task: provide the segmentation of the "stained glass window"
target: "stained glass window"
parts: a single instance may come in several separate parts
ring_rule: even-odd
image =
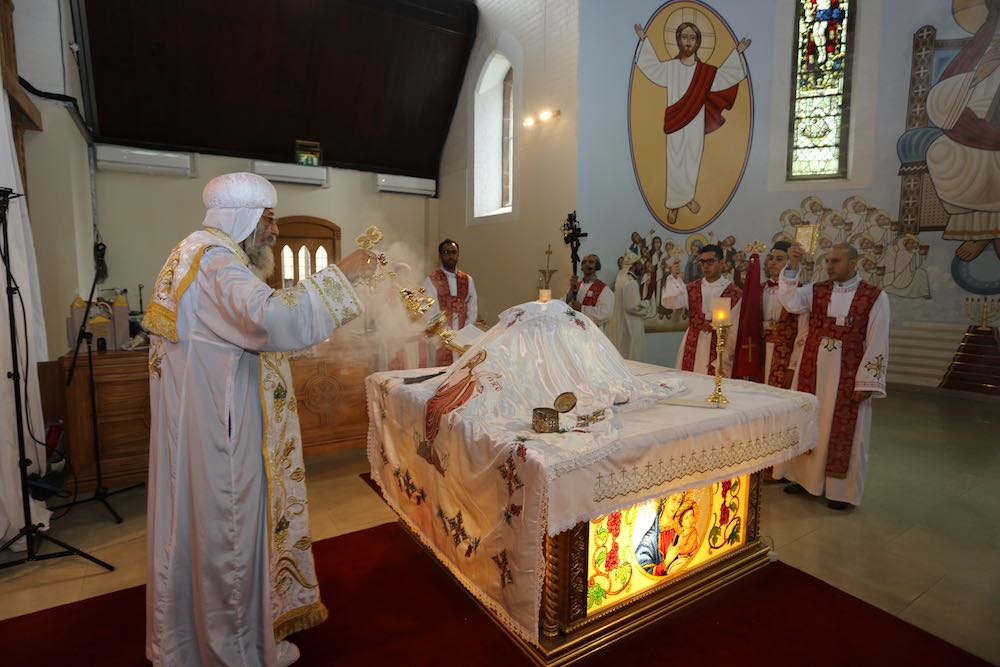
[[[794,63],[792,108],[787,171],[789,179],[828,178],[842,178],[847,176],[847,151],[852,41],[857,0],[798,0],[798,17]]]

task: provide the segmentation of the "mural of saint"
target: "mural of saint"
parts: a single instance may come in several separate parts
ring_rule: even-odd
[[[932,123],[943,132],[927,149],[926,160],[928,172],[949,219],[942,238],[962,241],[956,250],[956,256],[965,262],[973,261],[990,243],[1000,258],[1000,0],[983,0],[983,2],[953,2],[953,12],[957,23],[975,35],[953,58],[927,96],[926,109]]]
[[[697,527],[697,504],[687,491],[664,498],[658,505],[656,516],[652,524],[640,540],[635,552],[637,562],[651,576],[666,576],[680,570],[697,550],[700,543],[700,538]]]
[[[751,42],[745,38],[737,42],[725,22],[706,5],[699,2],[668,2],[643,26],[637,24],[633,27],[640,41],[636,51],[630,93],[630,136],[633,152],[633,164],[647,206],[662,225],[675,231],[690,232],[709,224],[728,203],[742,175],[746,157],[732,159],[749,148],[749,130],[753,121],[745,53]],[[717,132],[732,118],[737,126],[717,143],[715,152],[710,150],[705,136]],[[712,165],[713,180],[699,188],[699,178],[708,163]],[[679,221],[679,212],[684,211],[687,217]],[[721,57],[709,62],[716,51]],[[648,146],[658,142],[660,149]]]

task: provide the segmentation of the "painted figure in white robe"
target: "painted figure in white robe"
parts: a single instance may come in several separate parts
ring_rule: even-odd
[[[681,269],[679,258],[673,262],[670,276],[665,284],[661,300],[662,307],[669,309],[687,308],[688,312],[688,326],[678,352],[676,368],[703,374],[714,374],[716,358],[716,331],[711,325],[713,300],[720,297],[730,298],[732,325],[729,330],[723,350],[722,373],[730,377],[738,332],[741,290],[722,274],[723,250],[718,246],[710,244],[701,248],[699,260],[704,278],[685,283],[680,279]]]
[[[984,0],[985,12],[975,12],[984,19],[979,26],[956,19],[961,25],[974,34],[950,62],[927,96],[926,107],[929,120],[943,132],[928,148],[925,160],[938,197],[949,216],[943,238],[961,241],[955,256],[964,261],[973,261],[990,243],[1000,258],[1000,0]]]
[[[895,241],[884,258],[885,273],[882,279],[884,288],[888,293],[898,296],[909,298],[931,298],[928,273],[921,267],[925,256],[921,254],[921,249],[919,238],[912,234],[904,234]]]
[[[149,355],[151,423],[147,539],[146,656],[157,666],[288,665],[299,653],[284,637],[322,622],[328,614],[321,600],[311,552],[298,416],[289,365],[283,352],[305,348],[328,338],[335,328],[358,316],[363,309],[349,281],[371,273],[370,253],[358,251],[310,277],[291,288],[272,290],[257,272],[266,274],[277,233],[273,210],[277,194],[272,185],[258,175],[243,173],[221,175],[208,183],[202,197],[208,210],[201,229],[190,234],[173,249],[158,277],[143,324],[152,335]]]
[[[659,59],[643,28],[637,24],[633,27],[641,41],[635,64],[649,81],[666,89],[664,132],[666,136],[666,191],[665,206],[668,210],[667,224],[676,223],[679,207],[685,207],[696,215],[701,209],[695,198],[706,134],[718,129],[724,123],[723,110],[732,108],[738,91],[737,85],[747,77],[747,66],[743,54],[750,44],[750,39],[743,38],[718,68],[698,60],[697,53],[702,41],[701,30],[692,22],[683,22],[677,27],[674,35],[664,33],[664,41],[676,40],[677,57],[663,61]]]
[[[426,313],[426,318],[429,322],[440,313],[444,312],[448,319],[447,326],[456,332],[467,325],[476,324],[478,309],[478,300],[474,282],[471,276],[457,268],[459,257],[459,244],[451,239],[445,239],[438,246],[440,267],[428,275],[423,286],[426,294],[436,302]],[[457,357],[451,350],[435,344],[432,348],[434,363],[439,366],[449,366]]]
[[[793,481],[784,491],[826,496],[831,509],[846,509],[861,503],[867,466],[871,418],[871,398],[884,398],[888,360],[889,300],[884,291],[861,281],[857,274],[858,253],[851,245],[838,244],[827,254],[826,265],[830,280],[799,287],[798,270],[804,255],[802,245],[794,244],[789,250],[789,262],[780,279],[779,298],[788,312],[810,314],[809,332],[793,382],[793,388],[815,394],[819,400],[816,448],[774,467],[773,477]]]
[[[619,273],[615,281],[614,298],[612,314],[606,328],[606,334],[624,358],[636,361],[642,361],[644,357],[644,320],[648,314],[648,303],[640,299],[639,280],[642,270],[642,259],[630,250],[624,254],[623,263],[625,267]]]
[[[589,254],[581,260],[582,279],[573,274],[570,280],[570,288],[564,300],[574,309],[589,317],[597,326],[603,328],[612,315],[615,299],[615,294],[606,284],[597,277],[597,272],[601,270],[601,260],[596,254]]]

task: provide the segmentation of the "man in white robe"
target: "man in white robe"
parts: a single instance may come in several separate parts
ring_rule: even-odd
[[[602,329],[612,315],[615,298],[614,292],[596,276],[601,267],[599,256],[590,253],[581,260],[582,280],[575,275],[571,276],[571,284],[565,300],[573,309],[583,313]]]
[[[298,657],[298,650],[283,637],[323,622],[327,614],[319,596],[309,534],[300,437],[292,378],[284,352],[305,348],[328,338],[335,328],[359,315],[363,308],[349,281],[371,273],[370,253],[356,250],[337,266],[324,269],[291,288],[273,290],[253,270],[264,265],[278,233],[274,220],[275,189],[264,179],[251,173],[221,175],[208,183],[202,197],[208,210],[201,229],[192,233],[173,249],[158,278],[143,324],[152,335],[149,355],[151,423],[147,538],[147,658],[158,666],[288,665]]]
[[[684,22],[677,27],[674,35],[664,34],[664,43],[676,39],[677,57],[664,61],[659,59],[643,28],[637,24],[633,27],[641,41],[635,64],[649,81],[666,89],[666,104],[664,130],[666,135],[667,175],[665,206],[668,210],[668,224],[676,223],[678,209],[684,205],[695,215],[701,209],[695,197],[706,134],[718,129],[724,122],[722,111],[732,107],[738,91],[736,86],[747,77],[747,67],[743,54],[750,44],[749,38],[741,40],[719,68],[701,62],[696,56],[702,40],[701,31],[694,23]]]
[[[813,450],[774,467],[774,478],[784,477],[795,483],[785,488],[786,492],[825,495],[831,509],[845,509],[860,504],[867,465],[871,417],[871,397],[884,398],[888,359],[889,299],[883,290],[860,281],[856,271],[858,256],[856,249],[847,244],[836,244],[827,255],[826,266],[831,280],[798,287],[798,270],[805,252],[800,244],[794,244],[789,251],[789,262],[780,279],[779,298],[788,312],[810,314],[809,332],[792,387],[815,394],[819,400],[817,420],[817,444]]]
[[[624,255],[623,264],[624,268],[619,272],[615,282],[615,296],[612,313],[606,329],[606,335],[624,358],[636,361],[642,361],[644,357],[644,320],[648,313],[648,304],[640,298],[639,279],[642,269],[642,259],[629,249]]]
[[[765,259],[764,267],[766,280],[762,288],[762,323],[764,331],[765,360],[764,367],[764,382],[773,386],[790,388],[796,366],[801,355],[808,329],[809,313],[793,314],[785,310],[779,299],[779,277],[788,260],[787,252],[791,244],[786,241],[778,241],[772,247]]]
[[[704,277],[685,284],[680,278],[680,260],[675,260],[671,268],[672,273],[664,287],[660,305],[668,309],[687,308],[689,325],[678,351],[676,368],[703,374],[715,374],[717,331],[711,326],[713,299],[725,297],[730,299],[732,325],[728,331],[723,351],[722,372],[725,376],[730,377],[738,332],[741,290],[722,274],[723,250],[712,244],[701,247],[699,261]]]
[[[450,239],[445,239],[438,246],[440,267],[428,275],[423,286],[426,294],[434,299],[435,303],[426,313],[426,321],[431,321],[442,311],[447,317],[447,326],[455,331],[476,323],[478,312],[478,300],[474,282],[471,276],[457,268],[459,257],[459,245]],[[449,366],[456,357],[454,352],[442,346],[435,345],[432,352],[437,366]]]

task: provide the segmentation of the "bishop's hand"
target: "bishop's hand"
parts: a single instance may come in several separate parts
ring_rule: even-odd
[[[338,268],[342,271],[347,279],[352,283],[371,277],[375,272],[379,264],[376,256],[371,250],[358,249],[340,260],[337,264]]]

